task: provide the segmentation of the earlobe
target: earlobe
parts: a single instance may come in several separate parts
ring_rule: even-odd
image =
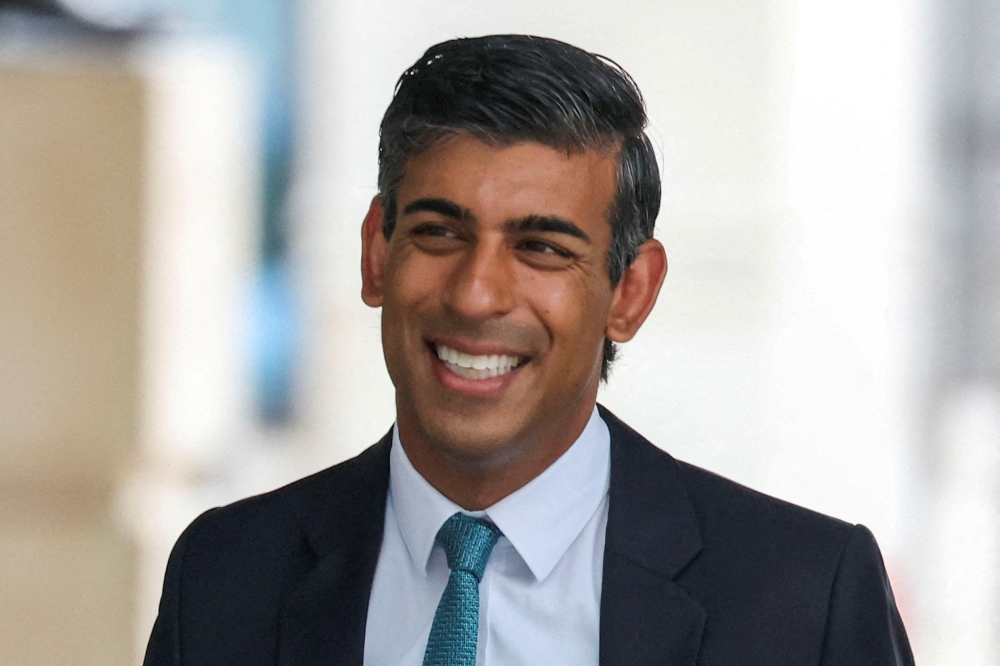
[[[380,196],[376,196],[372,201],[362,226],[362,253],[361,262],[362,284],[362,299],[368,306],[377,308],[382,305],[384,298],[384,284],[387,241],[383,233],[383,223],[384,207]]]
[[[609,314],[605,331],[605,335],[614,342],[626,342],[634,337],[654,306],[667,271],[667,259],[665,251],[661,243],[653,238],[640,247],[635,261],[627,268],[615,289],[612,305]]]

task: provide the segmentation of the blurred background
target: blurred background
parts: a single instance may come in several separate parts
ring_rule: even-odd
[[[381,357],[378,314],[360,301],[359,226],[375,189],[378,125],[399,74],[432,43],[459,36],[516,31],[554,37],[613,58],[633,75],[646,96],[666,191],[657,231],[671,258],[670,273],[652,317],[623,354],[600,400],[651,440],[675,455],[776,496],[870,527],[878,539],[920,665],[1000,664],[1000,0],[632,0],[610,3],[587,0],[0,0],[0,665],[138,665],[155,615],[166,557],[179,532],[203,509],[267,490],[353,455],[378,439],[393,423],[393,393]]]

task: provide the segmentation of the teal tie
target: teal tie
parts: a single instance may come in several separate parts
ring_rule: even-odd
[[[447,520],[438,532],[436,540],[444,549],[451,572],[434,617],[423,662],[423,666],[474,666],[476,662],[479,612],[479,584],[482,579],[490,553],[502,533],[496,526],[485,520],[457,513]]]

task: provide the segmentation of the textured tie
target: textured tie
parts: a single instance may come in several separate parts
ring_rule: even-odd
[[[502,533],[495,525],[484,520],[457,513],[446,521],[437,534],[436,540],[444,549],[451,572],[434,617],[423,662],[423,666],[474,666],[476,662],[479,613],[479,587],[490,553]]]

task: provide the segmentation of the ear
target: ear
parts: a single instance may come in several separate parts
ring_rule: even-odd
[[[667,256],[661,243],[652,238],[639,247],[637,258],[625,271],[615,290],[604,334],[614,342],[626,342],[634,336],[644,322],[654,306],[667,271]]]
[[[369,306],[375,308],[382,306],[384,298],[384,284],[387,247],[388,243],[383,233],[382,227],[383,223],[384,207],[380,196],[376,196],[372,201],[362,226],[362,255],[361,259],[362,287],[362,299]]]

